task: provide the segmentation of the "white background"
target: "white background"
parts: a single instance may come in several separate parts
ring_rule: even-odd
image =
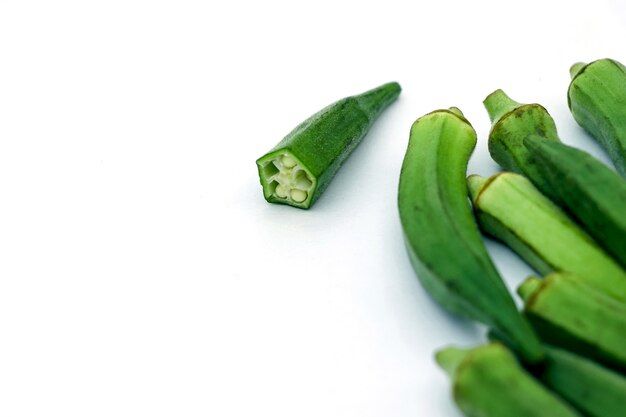
[[[340,1],[159,1],[155,0],[61,1],[0,0],[0,416],[297,416],[302,417],[459,416],[450,398],[449,381],[432,360],[433,351],[446,344],[474,344],[482,340],[483,329],[445,314],[425,295],[406,258],[396,208],[396,186],[411,123],[420,115],[440,107],[460,106],[480,136],[468,173],[490,174],[498,170],[485,148],[489,122],[481,101],[493,89],[502,88],[518,101],[543,103],[555,117],[562,139],[607,160],[601,150],[573,121],[565,103],[571,63],[609,56],[626,62],[626,8],[623,1]],[[307,212],[263,201],[254,161],[304,118],[333,101],[394,79],[403,84],[402,97],[385,113],[315,206]],[[509,285],[514,287],[531,271],[503,246],[486,242]]]

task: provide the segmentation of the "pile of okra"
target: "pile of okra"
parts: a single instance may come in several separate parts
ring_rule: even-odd
[[[558,136],[554,120],[542,105],[518,103],[497,89],[483,101],[492,124],[488,138],[489,153],[503,170],[488,178],[467,174],[467,165],[477,141],[476,131],[458,108],[434,110],[413,122],[399,180],[397,204],[409,261],[423,287],[443,309],[486,325],[487,342],[471,348],[447,347],[435,353],[435,360],[452,379],[453,399],[464,415],[472,417],[505,417],[563,416],[626,417],[626,67],[612,58],[574,64],[570,70],[571,80],[566,96],[573,119],[604,148],[614,165],[613,169]],[[271,150],[256,161],[264,196],[267,201],[307,210],[317,201],[347,158],[360,143],[380,114],[396,100],[402,88],[394,81],[364,93],[339,100],[302,122]],[[521,312],[486,250],[481,233],[503,242],[537,272],[517,288]]]

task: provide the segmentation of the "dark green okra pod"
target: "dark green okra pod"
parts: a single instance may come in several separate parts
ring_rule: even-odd
[[[599,365],[593,361],[564,350],[552,347],[547,347],[547,360],[539,378],[552,390],[590,417],[626,417],[626,378],[618,373]]]
[[[506,170],[513,171],[524,175],[545,195],[575,218],[598,243],[623,266],[626,266],[626,191],[626,181],[605,165],[587,153],[563,144],[559,140],[553,120],[544,108],[537,104],[521,104],[512,100],[501,90],[497,90],[483,101],[493,123],[489,138],[489,150],[492,158]]]
[[[626,68],[620,63],[611,59],[601,59],[588,64],[580,63],[574,64],[570,70],[572,78],[568,91],[568,103],[572,114],[577,122],[603,146],[612,160],[617,170],[622,176],[626,177]]]
[[[398,83],[392,82],[381,86],[360,95],[344,98],[318,112],[299,125],[270,151],[256,161],[265,199],[271,203],[285,204],[300,208],[307,209],[320,197],[342,164],[361,141],[377,118],[400,94],[401,88]]]
[[[408,146],[401,170],[398,193],[398,207],[409,257],[422,285],[439,304],[453,313],[469,317],[496,329],[507,337],[527,363],[538,363],[543,357],[542,347],[529,325],[522,317],[487,252],[467,199],[467,187],[465,179],[467,164],[476,144],[476,132],[457,108],[447,110],[438,110],[421,117],[412,125]]]

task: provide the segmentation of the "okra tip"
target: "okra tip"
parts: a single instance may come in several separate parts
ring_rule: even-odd
[[[575,78],[578,73],[587,65],[587,63],[581,62],[577,62],[571,66],[569,72],[570,72],[570,76],[572,79]]]
[[[443,349],[436,352],[435,359],[438,365],[452,378],[455,374],[458,367],[462,363],[469,353],[471,349],[463,349],[456,347],[451,346]]]
[[[401,87],[399,83],[395,82],[389,82],[366,92],[355,97],[362,109],[367,113],[370,118],[375,118],[394,101],[397,99],[401,91]]]
[[[517,292],[524,302],[525,302],[534,294],[539,290],[543,283],[541,279],[535,276],[530,276],[518,287]]]
[[[486,97],[483,102],[484,106],[488,112],[491,122],[495,124],[501,117],[521,106],[522,104],[513,100],[501,89],[497,89]]]

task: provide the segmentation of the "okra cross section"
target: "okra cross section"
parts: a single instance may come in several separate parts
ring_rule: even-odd
[[[265,198],[274,198],[283,199],[287,204],[296,205],[304,205],[312,194],[316,184],[316,180],[298,160],[295,156],[286,151],[275,154],[270,154],[259,160],[260,172],[260,177],[263,187]]]
[[[295,128],[271,150],[256,161],[265,199],[271,203],[285,204],[300,208],[307,209],[319,198],[343,163],[362,140],[376,119],[398,96],[401,90],[398,83],[391,82],[359,95],[342,99],[314,114]]]

